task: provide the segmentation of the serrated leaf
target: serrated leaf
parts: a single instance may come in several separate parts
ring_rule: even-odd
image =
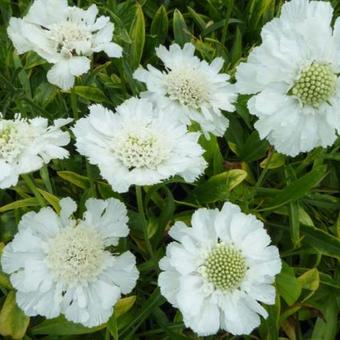
[[[0,334],[3,336],[9,336],[15,339],[23,338],[26,332],[30,320],[16,304],[15,295],[14,291],[8,292],[5,302],[0,313]]]

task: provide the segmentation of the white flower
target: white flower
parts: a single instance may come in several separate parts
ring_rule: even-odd
[[[192,121],[197,122],[207,137],[209,132],[218,136],[223,136],[229,124],[228,119],[223,115],[222,110],[229,111],[234,111],[234,107],[233,103],[236,99],[236,93],[233,86],[229,82],[230,76],[224,73],[219,73],[223,66],[223,58],[215,58],[210,65],[205,61],[201,61],[198,57],[194,56],[195,48],[191,43],[186,43],[182,49],[176,44],[171,45],[168,51],[164,46],[157,47],[156,52],[157,56],[162,60],[165,66],[165,71],[162,72],[150,65],[147,66],[147,70],[141,67],[135,71],[134,78],[146,84],[148,90],[141,95],[150,97],[164,107],[173,107],[175,112],[179,112],[179,117],[186,125]]]
[[[237,87],[240,92],[246,94],[256,94],[247,102],[250,112],[259,118],[255,125],[260,134],[261,138],[267,138],[276,148],[279,152],[292,156],[308,151],[318,146],[326,147],[333,144],[336,138],[336,133],[340,131],[340,80],[338,76],[340,72],[340,19],[336,20],[334,32],[331,27],[331,22],[333,11],[329,2],[301,0],[293,0],[283,5],[281,17],[273,20],[264,27],[261,34],[262,44],[251,52],[246,63],[241,63],[236,72]]]
[[[69,198],[60,199],[61,212],[58,216],[51,208],[43,208],[38,213],[30,212],[23,216],[18,227],[18,232],[13,240],[4,249],[1,260],[3,271],[10,274],[10,280],[13,286],[17,290],[16,297],[18,306],[29,316],[43,315],[47,318],[54,318],[61,314],[65,315],[66,319],[90,327],[99,325],[107,321],[112,314],[114,306],[122,294],[127,294],[134,288],[139,275],[136,268],[134,255],[128,251],[120,255],[114,254],[105,249],[109,246],[116,246],[120,237],[126,237],[129,231],[127,224],[127,211],[125,205],[116,199],[112,198],[107,200],[89,199],[86,203],[87,210],[82,220],[75,219],[71,216],[77,208],[75,202]]]
[[[166,255],[160,262],[160,268],[164,271],[160,274],[158,282],[162,295],[166,297],[169,302],[180,310],[183,315],[185,325],[191,328],[198,334],[202,336],[216,334],[220,328],[235,335],[248,334],[260,324],[260,315],[266,318],[268,314],[258,301],[268,304],[274,304],[275,298],[275,289],[272,285],[275,275],[281,271],[281,263],[277,247],[270,245],[271,240],[263,227],[263,224],[252,215],[247,215],[241,212],[238,206],[230,203],[225,203],[221,211],[214,209],[198,209],[192,216],[192,228],[187,227],[183,222],[178,222],[171,228],[169,235],[177,241],[171,243],[167,246]]]
[[[102,176],[109,182],[114,190],[118,192],[127,192],[130,185],[153,185],[178,174],[188,182],[193,182],[205,169],[206,163],[202,156],[204,151],[198,143],[199,133],[188,133],[186,126],[173,117],[174,113],[170,108],[161,110],[146,99],[131,98],[118,106],[115,113],[99,105],[90,105],[90,115],[78,121],[73,129],[76,139],[76,146],[79,153],[88,157],[90,163],[98,165]]]
[[[19,175],[32,172],[40,169],[43,165],[48,163],[53,159],[62,159],[69,156],[68,151],[62,147],[67,145],[70,141],[70,137],[68,132],[63,132],[61,128],[73,120],[71,119],[61,119],[55,120],[53,126],[48,126],[47,119],[39,117],[28,120],[20,118],[19,114],[12,120],[5,120],[0,114],[0,188],[4,189],[17,184]]]
[[[21,54],[31,50],[34,51],[50,63],[55,65],[48,72],[47,77],[49,82],[56,85],[65,90],[73,88],[75,76],[79,76],[87,72],[90,68],[90,58],[93,53],[103,51],[110,57],[120,57],[122,54],[122,48],[118,45],[111,42],[113,34],[114,26],[110,21],[109,17],[101,16],[97,18],[98,11],[97,6],[93,4],[86,10],[67,5],[67,0],[35,0],[28,13],[23,19],[15,18],[11,18],[7,31],[18,53]]]

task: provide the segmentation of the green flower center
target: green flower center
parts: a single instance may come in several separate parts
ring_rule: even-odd
[[[211,251],[204,263],[203,268],[203,273],[208,282],[212,283],[216,289],[224,291],[238,288],[243,280],[248,269],[245,258],[239,250],[234,247],[220,243]]]
[[[318,107],[321,103],[326,102],[334,95],[336,88],[336,76],[329,65],[317,63],[313,63],[306,69],[301,73],[300,77],[295,84],[291,90],[291,94],[299,98],[304,105],[310,105],[314,107]]]

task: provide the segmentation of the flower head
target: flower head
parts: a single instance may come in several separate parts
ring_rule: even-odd
[[[0,114],[0,188],[4,189],[16,184],[18,181],[18,175],[38,170],[45,164],[49,163],[53,159],[62,159],[68,157],[69,153],[62,147],[69,143],[70,137],[68,132],[63,132],[61,128],[73,120],[71,119],[59,119],[54,121],[54,125],[48,126],[47,119],[39,117],[28,120],[22,119],[18,113],[14,120],[5,120]]]
[[[151,185],[176,175],[182,176],[187,182],[193,182],[205,169],[206,163],[202,156],[203,150],[197,141],[200,134],[188,132],[186,126],[173,117],[173,113],[170,108],[166,109],[161,109],[146,99],[131,98],[118,107],[115,114],[100,105],[94,105],[90,107],[90,115],[78,121],[73,130],[76,137],[76,145],[79,152],[88,157],[90,162],[99,166],[102,176],[112,185],[113,189],[119,192],[126,192],[130,185]]]
[[[277,247],[270,245],[270,238],[263,227],[262,223],[253,216],[242,213],[237,205],[225,203],[221,211],[203,208],[196,211],[192,217],[192,228],[187,227],[184,223],[178,222],[172,227],[169,234],[176,241],[169,244],[166,251],[166,255],[160,262],[161,273],[158,281],[162,295],[166,297],[169,302],[180,310],[183,315],[185,325],[191,328],[201,336],[216,334],[220,328],[236,335],[248,334],[261,323],[259,315],[267,317],[268,313],[257,301],[272,305],[275,301],[275,290],[272,285],[275,275],[281,271],[281,263]]]
[[[236,75],[237,82],[236,86],[241,93],[255,95],[247,102],[250,113],[256,115],[259,119],[255,125],[260,134],[261,138],[267,138],[279,152],[292,156],[309,151],[318,146],[326,147],[333,144],[340,129],[340,81],[338,76],[340,72],[340,20],[337,20],[333,32],[331,25],[333,10],[329,2],[302,0],[293,0],[284,4],[282,8],[281,17],[273,20],[264,26],[261,34],[262,44],[251,52],[246,63],[240,63]]]
[[[148,90],[142,95],[149,97],[163,107],[173,107],[175,112],[178,112],[179,119],[187,125],[192,121],[199,123],[204,134],[211,133],[218,136],[222,136],[225,132],[228,126],[228,119],[223,115],[222,110],[229,111],[234,111],[234,107],[233,103],[236,99],[236,93],[232,85],[228,82],[230,77],[224,73],[219,73],[223,65],[223,58],[216,58],[210,65],[206,61],[202,61],[194,55],[195,47],[190,43],[186,43],[183,48],[176,44],[171,45],[168,51],[164,46],[157,47],[156,52],[157,56],[162,60],[165,66],[165,71],[162,72],[150,65],[147,66],[147,70],[141,67],[135,71],[134,78],[146,84]]]
[[[23,216],[18,226],[19,230],[13,241],[6,245],[2,255],[1,262],[3,270],[10,275],[11,283],[17,291],[16,296],[19,307],[29,316],[41,315],[47,318],[54,318],[61,314],[65,315],[66,319],[90,327],[99,325],[107,321],[112,314],[114,306],[122,294],[128,294],[134,287],[139,274],[136,268],[134,256],[128,251],[120,255],[114,254],[107,250],[107,246],[116,246],[120,237],[126,237],[129,231],[127,224],[127,211],[123,203],[113,198],[107,200],[89,199],[86,203],[86,210],[83,219],[78,220],[71,217],[76,209],[76,203],[69,198],[65,198],[60,201],[61,210],[59,216],[50,208],[43,208],[38,213],[30,212]]]
[[[101,16],[97,18],[98,11],[97,7],[93,3],[86,11],[77,7],[67,5],[67,0],[35,0],[28,13],[23,19],[11,18],[9,26],[7,31],[18,53],[21,54],[31,50],[36,52],[43,58],[54,65],[48,72],[47,77],[49,82],[67,90],[73,87],[75,77],[85,73],[90,69],[90,58],[93,53],[103,51],[110,57],[120,57],[122,54],[122,48],[118,45],[112,42],[112,38],[114,26],[110,21],[109,17]]]

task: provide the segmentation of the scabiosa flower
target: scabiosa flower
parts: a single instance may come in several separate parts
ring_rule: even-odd
[[[185,325],[191,328],[201,336],[216,334],[220,328],[235,335],[248,334],[260,324],[260,315],[266,318],[268,314],[258,301],[273,305],[275,298],[275,290],[272,285],[275,275],[281,271],[281,263],[277,247],[270,245],[271,240],[263,227],[262,223],[253,216],[242,213],[239,207],[230,203],[225,203],[221,211],[214,209],[199,209],[193,214],[191,222],[192,228],[187,227],[183,222],[178,222],[171,228],[169,235],[176,240],[167,246],[166,255],[160,262],[161,273],[158,282],[162,293],[172,305],[178,308],[183,315]]]
[[[331,22],[333,11],[329,2],[301,0],[293,0],[283,5],[281,17],[273,20],[264,27],[261,34],[262,44],[251,52],[246,63],[241,63],[236,71],[237,89],[244,94],[255,94],[248,102],[249,111],[259,118],[255,125],[262,139],[266,138],[275,146],[278,151],[287,155],[294,156],[302,152],[306,152],[318,146],[326,147],[333,144],[340,129],[340,81],[338,75],[340,71],[340,20],[336,21],[334,32],[331,27]]]
[[[78,121],[73,129],[76,139],[76,146],[79,153],[88,157],[90,163],[98,165],[102,176],[109,182],[114,190],[118,192],[127,192],[130,185],[152,185],[176,175],[182,176],[188,182],[193,182],[205,169],[206,163],[202,155],[204,151],[198,143],[199,133],[189,133],[185,125],[173,118],[173,113],[170,108],[162,110],[146,99],[131,98],[118,106],[115,113],[99,105],[90,105],[90,115]]]
[[[50,63],[54,64],[47,74],[47,78],[49,82],[56,85],[65,90],[73,88],[75,76],[79,76],[87,72],[90,68],[90,58],[94,52],[104,51],[110,57],[120,57],[122,54],[122,48],[118,45],[112,42],[114,26],[110,21],[109,17],[101,16],[97,18],[98,10],[94,4],[85,10],[72,6],[68,6],[67,0],[35,0],[28,13],[23,19],[15,18],[11,18],[7,32],[17,51],[20,54],[33,50]]]
[[[3,271],[10,274],[10,280],[13,286],[17,290],[16,297],[18,306],[29,316],[43,315],[47,318],[54,318],[63,313],[68,320],[90,327],[99,325],[107,321],[112,314],[114,306],[122,294],[127,294],[133,289],[139,275],[136,268],[134,255],[128,251],[120,255],[110,252],[107,247],[117,245],[119,238],[128,236],[127,213],[125,205],[116,199],[112,198],[107,200],[88,199],[83,219],[76,219],[71,216],[77,208],[74,201],[69,198],[60,199],[61,210],[59,216],[50,208],[43,208],[38,213],[30,212],[23,216],[18,227],[18,232],[12,241],[4,247],[1,262]]]
[[[162,72],[150,65],[147,66],[147,70],[141,67],[135,71],[134,78],[145,83],[148,90],[141,95],[149,97],[160,105],[166,107],[173,107],[174,111],[179,113],[179,117],[184,124],[188,124],[192,121],[197,122],[206,136],[210,133],[221,137],[225,132],[229,124],[228,119],[223,115],[222,110],[229,111],[234,111],[234,107],[233,103],[236,99],[236,93],[232,84],[228,83],[230,76],[224,73],[219,73],[223,66],[223,58],[218,58],[214,59],[211,64],[201,60],[194,55],[195,47],[190,43],[186,43],[183,48],[176,44],[171,45],[168,50],[163,45],[156,49],[157,56],[161,59],[165,66],[165,70]]]
[[[70,137],[68,132],[63,132],[61,128],[72,121],[72,119],[59,119],[55,120],[53,125],[49,126],[47,119],[39,117],[28,120],[21,118],[18,113],[13,120],[4,119],[0,113],[0,189],[8,188],[13,185],[17,184],[19,175],[32,172],[40,169],[43,165],[48,163],[53,159],[62,159],[69,156],[68,151],[62,147],[70,142]]]

